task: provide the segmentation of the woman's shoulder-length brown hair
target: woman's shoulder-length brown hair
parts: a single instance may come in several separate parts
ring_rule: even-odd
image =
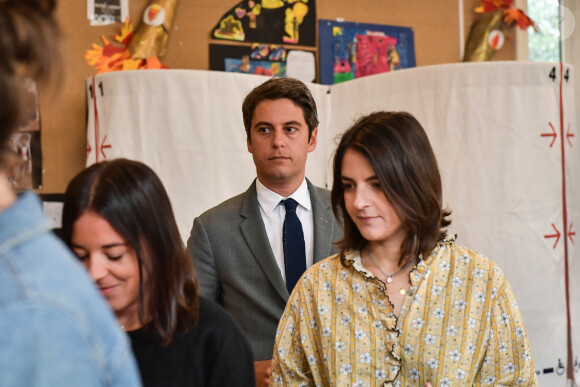
[[[424,256],[430,253],[440,239],[444,238],[446,234],[445,228],[452,222],[447,219],[451,211],[442,208],[442,192],[441,179],[436,159],[424,129],[412,115],[406,112],[392,112],[378,111],[362,117],[343,134],[335,154],[333,166],[333,177],[334,181],[331,193],[332,205],[335,216],[343,221],[344,237],[337,242],[343,257],[345,251],[351,249],[362,249],[367,243],[346,211],[344,199],[344,188],[341,181],[343,157],[347,149],[351,149],[363,155],[375,172],[387,199],[394,208],[401,220],[406,236],[402,244],[399,264],[402,265],[420,255]]]
[[[124,159],[116,159],[95,164],[81,172],[69,183],[65,195],[62,222],[62,238],[67,245],[71,246],[73,224],[85,211],[91,211],[106,219],[113,228],[126,239],[137,254],[140,274],[139,316],[146,329],[151,331],[159,337],[163,345],[169,344],[175,335],[184,333],[195,324],[198,314],[197,282],[193,264],[180,237],[169,198],[159,178],[151,168],[140,162]],[[147,277],[147,284],[142,280]]]

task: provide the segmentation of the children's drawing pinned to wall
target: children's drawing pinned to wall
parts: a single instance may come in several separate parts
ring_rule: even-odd
[[[268,45],[255,43],[251,47],[250,55],[244,55],[240,58],[225,58],[225,72],[236,72],[261,75],[285,77],[286,67],[286,50],[282,47],[275,45]]]
[[[307,46],[315,46],[315,37],[316,7],[315,0],[245,0],[235,5],[222,16],[213,31],[213,38],[220,39],[277,44],[295,44]]]
[[[316,79],[316,59],[314,53],[300,50],[289,50],[282,46],[254,43],[251,47],[236,45],[210,44],[210,70],[262,75],[282,77],[286,76],[296,78],[306,82],[314,82]]]
[[[398,70],[415,66],[414,37],[412,29],[407,27],[320,20],[319,25],[320,49],[320,68],[321,84],[334,84],[365,76]]]
[[[360,35],[356,35],[356,71],[355,78],[391,71],[391,66],[390,59],[393,59],[392,51],[396,51],[396,47],[397,39],[389,36]],[[389,56],[389,46],[391,50],[391,56]]]
[[[90,21],[90,24],[94,26],[104,25],[123,22],[128,16],[128,0],[87,0],[87,17]]]
[[[35,82],[31,81],[27,81],[25,87],[27,91],[25,105],[27,108],[23,115],[22,121],[19,129],[8,141],[5,154],[6,160],[6,169],[9,181],[15,190],[21,190],[41,188],[42,182],[42,160],[40,136],[40,124],[37,91]]]

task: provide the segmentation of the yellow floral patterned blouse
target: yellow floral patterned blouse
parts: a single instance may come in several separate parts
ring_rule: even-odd
[[[537,385],[530,347],[520,312],[510,286],[499,267],[495,263],[473,251],[458,245],[452,239],[440,242],[430,256],[420,261],[411,273],[411,285],[398,319],[392,312],[392,307],[385,293],[385,285],[362,266],[359,251],[351,251],[345,256],[351,266],[343,267],[337,254],[309,268],[292,293],[277,330],[271,377],[272,386],[423,386],[428,381],[434,386],[501,385]]]

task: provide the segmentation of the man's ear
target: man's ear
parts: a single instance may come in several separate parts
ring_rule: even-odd
[[[318,127],[314,128],[311,134],[308,147],[308,152],[312,152],[316,147],[317,143],[317,139]]]
[[[253,153],[252,145],[249,137],[247,137],[247,148],[249,153]]]

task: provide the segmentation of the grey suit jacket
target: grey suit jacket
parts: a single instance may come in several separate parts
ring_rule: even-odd
[[[289,296],[287,289],[272,251],[260,213],[255,181],[246,192],[230,199],[207,211],[195,219],[188,242],[188,250],[193,259],[199,281],[201,295],[220,303],[240,324],[253,349],[255,360],[266,360],[272,358],[276,328]],[[329,191],[314,186],[307,180],[312,204],[314,227],[314,263],[319,261],[337,252],[331,243],[342,236],[342,230],[336,222],[331,208]]]

